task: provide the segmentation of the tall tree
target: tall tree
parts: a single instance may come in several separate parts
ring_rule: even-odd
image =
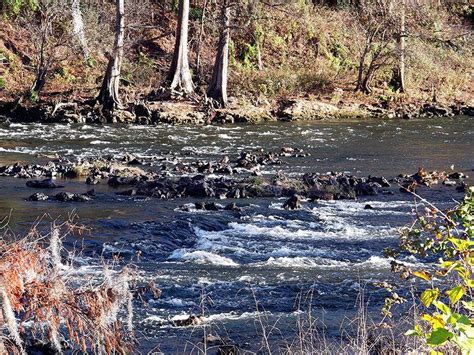
[[[405,48],[406,42],[405,44],[406,38],[406,0],[401,0],[400,28],[399,41],[399,56],[398,77],[399,81],[398,90],[403,93],[405,90]]]
[[[221,106],[225,107],[227,104],[227,93],[228,71],[229,52],[230,34],[230,7],[227,0],[223,0],[222,9],[222,16],[221,31],[217,50],[215,60],[212,79],[208,89],[207,96],[217,101]]]
[[[206,14],[208,0],[204,0],[201,16],[200,23],[199,35],[198,36],[196,50],[196,61],[195,63],[197,75],[197,76],[200,81],[201,73],[201,50],[204,33]]]
[[[125,9],[124,0],[116,0],[116,16],[115,37],[113,50],[110,56],[107,68],[97,100],[102,105],[103,109],[113,111],[113,110],[122,108],[122,103],[119,96],[119,92],[121,69],[123,58],[123,51],[125,31]]]
[[[62,24],[65,12],[67,11],[68,5],[66,0],[60,0],[56,1],[48,0],[41,0],[30,6],[31,11],[23,12],[22,21],[31,34],[32,42],[35,49],[34,53],[35,59],[35,78],[30,88],[29,94],[31,98],[39,99],[38,98],[45,85],[52,68],[66,58],[60,56],[61,52],[61,48],[66,47],[69,42],[69,35],[67,30]]]
[[[393,0],[382,1],[360,0],[354,9],[356,19],[364,33],[364,41],[360,55],[357,81],[355,91],[360,91],[369,94],[372,92],[371,83],[376,73],[383,67],[393,65],[394,60],[394,52],[392,49],[392,44],[393,38],[398,31],[395,24],[393,16]]]
[[[193,92],[194,90],[189,64],[188,55],[188,36],[189,14],[190,4],[189,0],[180,0],[179,2],[178,19],[174,52],[173,59],[168,76],[168,80],[171,81],[170,88],[172,90],[182,91],[189,94]]]

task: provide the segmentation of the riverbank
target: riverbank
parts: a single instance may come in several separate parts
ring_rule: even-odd
[[[430,102],[414,102],[396,105],[380,102],[373,104],[350,102],[333,103],[305,98],[266,101],[258,105],[236,101],[227,108],[215,109],[203,102],[193,101],[142,101],[129,103],[126,108],[112,112],[102,112],[93,100],[62,102],[45,102],[33,105],[21,102],[0,103],[0,115],[13,122],[74,123],[119,123],[142,124],[157,124],[162,123],[199,125],[233,123],[257,123],[271,121],[300,121],[354,119],[405,119],[460,116],[474,116],[474,106],[469,104],[442,104]]]

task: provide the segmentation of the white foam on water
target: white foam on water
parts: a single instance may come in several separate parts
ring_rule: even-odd
[[[218,137],[222,139],[231,140],[229,139],[233,139],[235,138],[227,134],[218,134]]]
[[[244,275],[244,276],[239,277],[238,281],[241,282],[252,282],[254,278],[248,275]]]
[[[27,124],[15,123],[10,123],[9,126],[11,128],[27,128],[28,126]]]
[[[256,263],[251,265],[256,267],[267,266],[286,268],[310,268],[330,270],[347,270],[345,271],[356,270],[371,269],[388,271],[391,267],[390,263],[392,259],[376,256],[372,256],[366,260],[357,262],[343,261],[326,258],[295,257],[286,257],[270,258],[266,261],[262,263]]]
[[[214,315],[205,316],[204,320],[207,322],[212,322],[228,320],[236,320],[249,319],[256,318],[260,315],[261,316],[267,314],[271,314],[268,312],[258,312],[254,311],[256,312],[246,312],[240,313],[240,314],[235,312],[223,313],[214,314]]]
[[[0,147],[0,152],[12,153],[27,154],[37,154],[41,152],[43,151],[40,149],[31,149],[24,147],[6,148],[4,148]]]
[[[200,250],[192,251],[185,249],[179,249],[174,251],[168,258],[168,260],[181,261],[187,261],[194,262],[200,264],[208,264],[224,266],[238,266],[238,264],[231,259],[223,256],[205,251]]]

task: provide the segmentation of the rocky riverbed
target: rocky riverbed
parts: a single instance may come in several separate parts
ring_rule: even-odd
[[[121,156],[109,156],[85,159],[75,162],[61,156],[44,164],[16,164],[0,166],[0,176],[6,176],[27,179],[26,186],[31,188],[44,190],[66,188],[55,182],[52,178],[69,178],[84,179],[84,184],[91,185],[105,183],[119,190],[116,194],[124,196],[151,197],[165,199],[194,198],[223,200],[230,199],[263,198],[289,198],[284,207],[290,209],[300,208],[300,199],[319,200],[327,200],[356,199],[363,196],[375,196],[379,194],[414,193],[419,186],[431,186],[441,184],[452,187],[459,191],[464,191],[467,186],[464,180],[468,177],[462,172],[426,171],[421,167],[415,174],[407,175],[402,174],[389,179],[382,176],[358,177],[344,173],[332,172],[330,174],[308,173],[295,177],[289,177],[282,173],[263,177],[261,171],[266,166],[281,165],[280,156],[295,158],[308,156],[303,151],[289,147],[282,147],[279,152],[241,152],[237,159],[231,161],[226,155],[219,161],[198,160],[193,162],[184,162],[176,157],[142,157],[129,154]],[[48,195],[42,192],[35,193],[28,197],[29,201],[55,200],[65,202],[89,202],[94,196],[94,189],[82,194],[64,192]],[[210,210],[225,209],[215,203],[196,203],[196,208]],[[224,208],[232,210],[239,208],[232,202]],[[145,169],[153,164],[154,169]]]
[[[19,103],[0,103],[0,115],[14,122],[75,123],[123,123],[146,124],[194,124],[198,125],[232,123],[255,123],[269,121],[298,121],[332,119],[368,119],[373,118],[404,119],[463,116],[474,116],[474,109],[473,105],[457,103],[448,105],[437,103],[420,102],[395,105],[389,105],[385,103],[369,104],[344,102],[334,103],[305,99],[284,99],[286,100],[267,101],[258,105],[235,103],[224,109],[216,109],[204,103],[185,101],[145,101],[129,103],[126,109],[117,111],[112,114],[105,114],[96,106],[94,101],[52,102],[46,102],[34,105]]]
[[[368,309],[370,316],[376,318],[387,294],[377,284],[397,281],[391,270],[391,259],[384,256],[384,249],[397,247],[399,228],[412,221],[415,205],[414,192],[442,209],[447,208],[462,197],[465,186],[472,183],[474,129],[470,117],[457,117],[453,119],[325,122],[279,122],[251,125],[210,125],[206,126],[160,125],[112,125],[0,123],[0,215],[8,217],[10,230],[22,235],[33,223],[47,230],[51,221],[60,221],[76,213],[85,227],[83,234],[63,238],[64,247],[74,252],[73,275],[80,278],[92,278],[103,273],[102,262],[114,265],[131,265],[137,272],[134,324],[140,352],[184,353],[204,340],[213,346],[257,352],[261,338],[260,318],[268,329],[279,329],[268,336],[276,352],[297,337],[297,319],[306,305],[295,306],[297,300],[311,299],[314,317],[324,321],[328,338],[338,336],[341,322],[354,316],[356,299],[361,286],[370,297]],[[401,261],[408,267],[417,267],[422,260],[401,255]],[[417,200],[417,210],[428,207],[423,201]]]

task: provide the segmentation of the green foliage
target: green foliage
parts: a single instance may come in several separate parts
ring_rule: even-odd
[[[171,6],[171,10],[177,14],[179,10],[179,0],[172,0]]]
[[[4,15],[8,16],[13,15],[19,15],[22,10],[25,9],[36,10],[38,6],[38,0],[2,0],[2,5],[1,3],[0,8]]]
[[[139,65],[144,66],[148,68],[150,68],[154,67],[155,63],[153,59],[148,56],[149,55],[145,53],[140,51],[138,57],[138,61]]]
[[[348,48],[342,43],[335,41],[330,44],[329,48],[329,59],[336,70],[347,68],[354,66],[353,62],[350,58],[350,52]]]
[[[255,40],[256,43],[261,44],[265,35],[265,33],[263,27],[260,23],[256,23],[255,26],[254,36]]]
[[[6,85],[6,82],[4,78],[0,76],[0,89],[4,89]]]
[[[0,51],[0,63],[5,64],[5,63],[9,63],[9,59],[4,53]]]
[[[256,57],[258,53],[257,50],[257,46],[258,45],[254,44],[244,43],[244,48],[242,54],[242,58],[243,66],[246,68],[251,68]]]
[[[189,17],[190,20],[195,21],[200,21],[203,13],[203,9],[199,7],[194,7],[194,6],[190,8]]]
[[[29,91],[29,95],[28,97],[29,101],[33,104],[37,104],[39,100],[39,95],[37,91],[31,90]]]
[[[95,68],[97,66],[97,62],[93,57],[89,55],[86,60],[86,63],[87,67],[91,68]]]
[[[462,202],[454,209],[445,213],[435,209],[418,218],[415,224],[403,230],[401,240],[401,246],[405,251],[422,256],[434,255],[440,257],[434,271],[419,270],[410,272],[411,275],[430,284],[422,293],[420,299],[426,310],[416,326],[405,334],[417,336],[425,340],[426,344],[434,348],[448,344],[457,347],[462,354],[470,354],[474,348],[474,304],[472,300],[474,288],[473,268],[474,264],[474,187],[471,187]],[[434,276],[441,281],[435,285],[433,280]]]

